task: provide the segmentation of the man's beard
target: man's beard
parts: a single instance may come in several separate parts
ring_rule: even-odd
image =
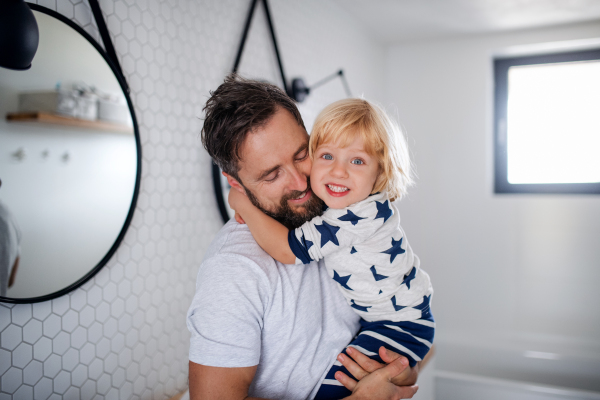
[[[253,205],[254,205],[267,215],[275,219],[291,230],[299,227],[306,222],[317,216],[321,215],[323,211],[323,201],[313,193],[310,199],[298,207],[300,211],[295,211],[289,206],[288,200],[295,199],[308,191],[310,187],[310,182],[307,178],[307,191],[293,191],[283,196],[281,199],[279,207],[275,211],[267,210],[259,201],[252,191],[244,187],[247,195]]]

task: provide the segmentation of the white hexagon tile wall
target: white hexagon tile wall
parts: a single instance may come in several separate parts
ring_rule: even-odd
[[[143,152],[141,189],[135,214],[123,242],[109,263],[92,279],[80,288],[55,300],[33,304],[0,304],[0,399],[165,399],[187,388],[187,356],[189,335],[185,323],[185,314],[194,292],[196,274],[206,248],[221,225],[211,183],[210,159],[201,146],[199,138],[203,105],[211,88],[215,89],[232,67],[250,0],[180,0],[176,1],[140,0],[101,0],[100,4],[127,81],[138,120]],[[384,54],[382,46],[370,38],[345,11],[331,2],[314,0],[270,0],[271,10],[288,79],[300,75],[310,84],[343,67],[355,94],[380,101],[383,90]],[[240,69],[242,75],[281,82],[262,9],[258,10],[253,21]],[[95,37],[99,38],[88,3],[84,0],[38,0],[37,4],[53,9],[73,20]],[[325,104],[345,96],[340,82],[333,82],[317,90],[300,107],[308,129],[318,112]]]

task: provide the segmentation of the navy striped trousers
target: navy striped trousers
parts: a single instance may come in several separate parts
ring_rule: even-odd
[[[378,362],[383,363],[378,353],[380,346],[405,356],[408,360],[411,368],[428,353],[433,342],[435,327],[434,319],[430,312],[426,312],[420,320],[395,322],[389,321],[382,321],[368,322],[361,319],[361,329],[356,337],[349,345]],[[354,377],[337,359],[327,374],[319,390],[315,396],[315,400],[329,400],[340,399],[348,396],[352,393],[334,378],[336,371],[344,372],[350,377]],[[347,355],[345,349],[343,353]]]

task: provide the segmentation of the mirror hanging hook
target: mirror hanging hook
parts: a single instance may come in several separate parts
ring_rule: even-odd
[[[111,39],[99,4],[97,0],[88,0],[97,26],[103,42],[105,50],[110,60],[114,65],[120,76],[118,77],[122,80],[124,88],[127,94],[130,94],[130,89],[124,75]]]

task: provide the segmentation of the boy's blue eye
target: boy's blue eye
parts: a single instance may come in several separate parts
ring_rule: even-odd
[[[351,161],[351,163],[357,165],[361,165],[365,163],[361,160],[359,159],[355,159]]]
[[[334,158],[329,154],[324,154],[322,157],[326,160],[331,160]]]

